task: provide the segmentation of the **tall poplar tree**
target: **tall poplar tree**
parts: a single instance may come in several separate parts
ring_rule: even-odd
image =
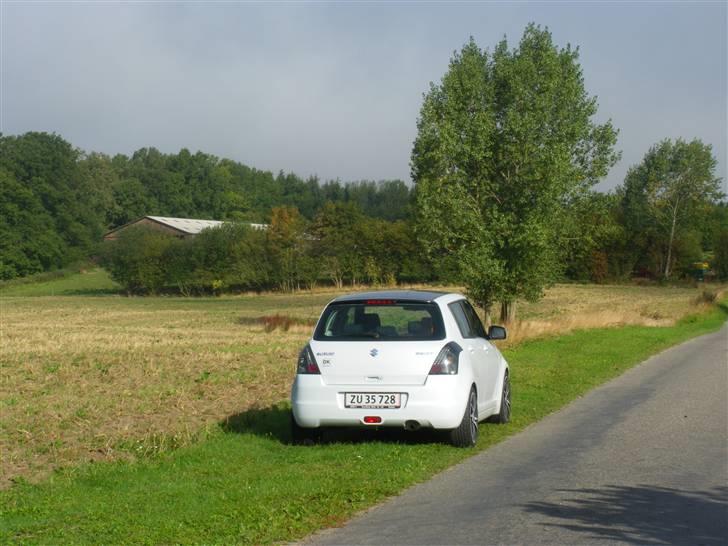
[[[614,149],[617,133],[610,123],[596,124],[593,119],[597,111],[597,101],[586,92],[577,49],[556,47],[548,30],[530,23],[517,47],[511,49],[504,38],[492,52],[481,50],[472,38],[451,60],[449,68],[439,84],[431,84],[422,104],[411,160],[412,175],[415,182],[418,233],[430,254],[449,261],[470,294],[488,313],[496,300],[502,303],[501,318],[507,322],[514,317],[516,298],[537,299],[561,269],[566,208],[570,200],[597,182],[619,158]]]

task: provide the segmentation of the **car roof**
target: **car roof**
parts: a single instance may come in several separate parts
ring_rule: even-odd
[[[425,302],[431,302],[440,297],[454,293],[439,291],[410,290],[389,290],[385,291],[375,291],[354,293],[341,296],[333,300],[332,303],[337,302],[355,301],[377,299],[405,300]]]

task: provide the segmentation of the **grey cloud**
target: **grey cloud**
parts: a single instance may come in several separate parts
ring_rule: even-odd
[[[2,132],[15,134],[31,130],[55,131],[83,149],[125,154],[146,145],[173,152],[184,146],[239,160],[256,167],[345,180],[395,178],[409,179],[409,158],[422,93],[445,72],[451,53],[473,35],[482,46],[492,47],[505,33],[515,43],[528,20],[549,25],[558,44],[580,44],[587,87],[600,98],[600,119],[612,118],[621,131],[620,144],[625,157],[600,187],[609,188],[621,182],[628,166],[639,161],[650,145],[664,137],[699,137],[713,144],[720,161],[720,176],[726,177],[726,4],[673,5],[577,4],[276,4],[172,4],[2,3]]]

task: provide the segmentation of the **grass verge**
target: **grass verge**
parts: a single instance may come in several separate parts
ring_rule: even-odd
[[[320,528],[338,524],[355,513],[473,454],[434,441],[430,434],[368,434],[345,441],[313,447],[288,446],[287,407],[280,405],[262,409],[249,410],[225,421],[198,444],[134,462],[90,464],[60,473],[41,484],[17,483],[10,489],[0,492],[0,542],[47,543],[270,543],[294,540]],[[507,426],[482,425],[477,450],[482,450],[525,427],[660,350],[721,327],[728,315],[728,307],[724,302],[708,313],[683,319],[675,326],[660,328],[637,326],[579,331],[556,338],[526,342],[505,352],[512,369],[514,389],[514,420]]]

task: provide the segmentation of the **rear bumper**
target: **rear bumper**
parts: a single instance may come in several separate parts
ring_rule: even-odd
[[[340,427],[373,426],[364,424],[364,416],[378,416],[383,420],[375,426],[403,427],[407,421],[416,421],[423,427],[429,427],[437,429],[453,429],[459,425],[463,417],[472,381],[463,375],[447,376],[428,376],[425,385],[324,385],[321,375],[297,375],[294,381],[291,395],[293,415],[300,427],[313,428],[324,426]],[[401,407],[396,409],[356,409],[344,407],[344,396],[345,392],[401,392]]]

